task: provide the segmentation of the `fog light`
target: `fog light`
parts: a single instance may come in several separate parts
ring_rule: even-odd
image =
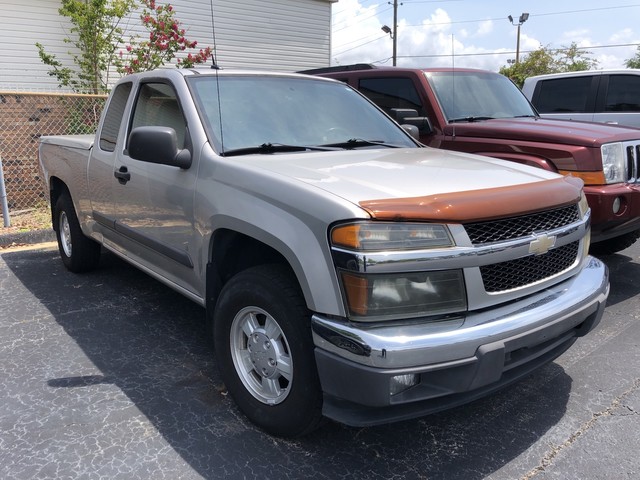
[[[621,206],[621,202],[620,197],[616,197],[614,200],[612,209],[614,214],[617,214],[620,210]]]
[[[413,386],[417,385],[419,376],[416,374],[407,374],[403,375],[398,375],[391,378],[390,387],[390,392],[391,396],[398,394],[408,389]]]

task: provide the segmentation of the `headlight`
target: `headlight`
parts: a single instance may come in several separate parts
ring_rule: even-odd
[[[586,215],[590,208],[585,194],[582,190],[580,200],[578,205],[581,218],[582,218]]]
[[[339,225],[331,230],[331,241],[332,245],[360,251],[407,250],[423,249],[453,246],[453,242],[447,227],[443,225],[422,223],[364,222]]]
[[[623,145],[619,142],[615,143],[612,143],[601,145],[601,152],[604,176],[607,184],[624,182],[626,178],[625,166],[626,164]]]
[[[346,271],[340,271],[342,284],[350,317],[365,321],[376,320],[390,320],[396,318],[408,318],[458,312],[466,310],[466,293],[464,285],[463,274],[461,270],[384,274],[363,274]]]

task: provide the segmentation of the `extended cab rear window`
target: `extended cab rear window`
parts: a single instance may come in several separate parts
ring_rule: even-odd
[[[109,152],[114,152],[117,143],[119,131],[127,101],[132,88],[131,82],[118,85],[113,92],[107,110],[101,131],[100,130],[99,145],[100,149]]]

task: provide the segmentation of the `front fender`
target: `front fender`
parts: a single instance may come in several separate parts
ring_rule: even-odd
[[[208,222],[213,227],[205,244],[210,244],[216,232],[223,229],[241,234],[264,244],[280,254],[287,262],[296,276],[308,306],[313,311],[342,316],[346,314],[342,300],[335,270],[331,256],[325,228],[321,236],[308,225],[286,212],[281,211],[276,214],[273,210],[259,205],[254,205],[256,216],[251,220],[226,214],[219,214],[209,217]],[[210,251],[207,257],[211,257]]]

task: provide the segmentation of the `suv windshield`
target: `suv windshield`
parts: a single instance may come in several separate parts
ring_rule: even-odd
[[[450,71],[446,72],[424,72],[436,95],[448,122],[477,121],[498,118],[508,118],[536,116],[536,113],[520,90],[507,78],[501,75],[489,72],[481,72]]]
[[[417,146],[407,134],[361,95],[342,83],[330,82],[319,79],[269,75],[222,75],[218,77],[206,75],[189,78],[191,89],[208,135],[218,152],[230,155],[303,151],[316,151],[346,148],[365,148],[394,146],[411,147]]]

